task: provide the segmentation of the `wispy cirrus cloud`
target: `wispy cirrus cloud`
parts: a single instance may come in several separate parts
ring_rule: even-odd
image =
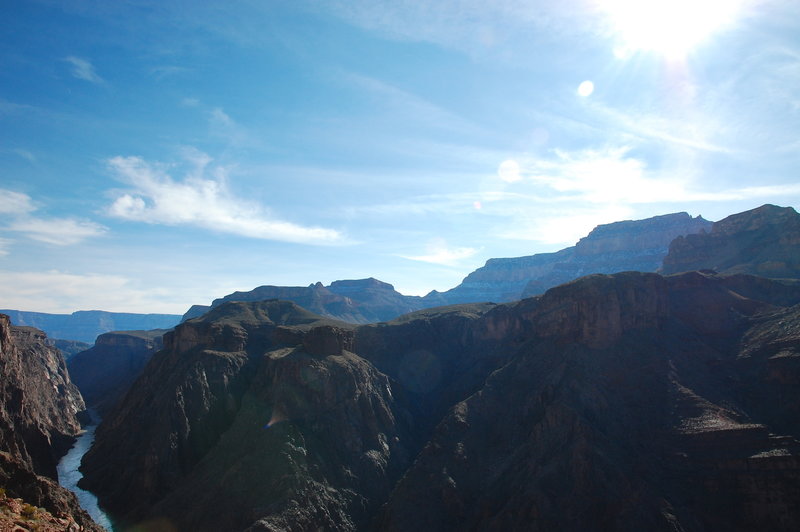
[[[472,257],[478,253],[478,249],[470,247],[449,247],[444,239],[436,239],[430,240],[426,248],[426,252],[421,255],[398,255],[401,257],[411,260],[447,266],[455,266],[464,260]]]
[[[13,241],[9,239],[4,238],[0,238],[0,257],[5,256],[9,254],[9,250],[8,249],[12,243]]]
[[[461,133],[468,132],[480,132],[480,128],[474,124],[443,107],[413,93],[381,80],[365,75],[348,72],[341,75],[343,79],[365,94],[374,99],[377,104],[384,108],[388,108],[398,113],[404,119],[411,119],[437,128],[453,130]]]
[[[63,59],[71,65],[71,73],[75,78],[98,84],[105,84],[105,80],[97,74],[96,70],[90,61],[86,59],[74,56],[68,56]]]
[[[533,186],[544,195],[548,193],[553,201],[571,200],[585,204],[623,205],[743,200],[750,198],[779,198],[800,193],[800,185],[796,183],[734,187],[718,187],[710,190],[702,188],[693,172],[667,175],[664,170],[651,169],[645,160],[634,155],[630,146],[617,146],[597,149],[570,150],[552,150],[550,157],[524,157],[517,160],[505,160],[498,166],[498,179],[517,186]],[[509,168],[513,168],[514,180],[508,179]]]
[[[94,222],[72,218],[47,218],[25,217],[16,220],[7,227],[10,231],[23,233],[32,239],[54,245],[65,246],[79,243],[91,237],[98,236],[106,232],[106,228]]]
[[[151,286],[143,288],[135,286],[131,279],[121,275],[91,273],[79,274],[58,270],[36,271],[18,271],[0,270],[0,291],[3,295],[3,305],[9,308],[22,309],[34,309],[38,311],[60,313],[70,313],[74,311],[101,308],[106,311],[123,312],[153,312],[154,308],[164,308],[164,294]],[[174,305],[166,310],[178,313],[181,307]]]
[[[4,189],[0,189],[0,214],[9,215],[24,215],[36,210],[31,198],[26,194]]]
[[[211,157],[197,150],[189,150],[187,157],[195,167],[181,179],[173,179],[164,165],[150,163],[139,157],[114,157],[108,161],[109,168],[118,179],[130,185],[130,189],[119,193],[107,210],[109,215],[122,219],[153,224],[193,226],[212,231],[232,234],[249,238],[311,244],[340,244],[346,240],[338,230],[320,227],[302,225],[278,219],[257,203],[236,196],[228,189],[226,169],[222,167],[210,167]]]
[[[33,215],[38,208],[29,195],[10,190],[0,189],[0,212],[7,222],[0,229],[11,232],[20,233],[33,240],[59,246],[75,245],[89,238],[101,235],[107,231],[105,227],[89,220],[70,217],[45,217]],[[4,243],[5,254],[8,254],[7,248],[12,242],[6,239]]]

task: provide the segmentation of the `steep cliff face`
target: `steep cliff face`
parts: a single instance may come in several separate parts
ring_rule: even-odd
[[[26,503],[44,507],[71,523],[89,530],[98,529],[78,504],[72,493],[58,486],[56,467],[58,460],[67,450],[80,430],[78,414],[84,410],[83,401],[77,389],[70,381],[64,360],[58,350],[50,346],[43,332],[29,327],[12,327],[8,316],[0,314],[0,484],[10,496],[24,499]]]
[[[2,356],[0,370],[3,376],[2,385],[2,421],[4,429],[0,435],[2,448],[23,459],[38,474],[56,478],[56,467],[58,459],[69,447],[73,439],[81,430],[77,415],[86,409],[78,390],[69,378],[64,360],[58,351],[49,345],[43,332],[29,327],[11,326],[7,316],[0,314],[0,341],[2,345]]]
[[[101,416],[106,415],[110,410],[125,394],[153,354],[163,346],[162,337],[166,330],[161,329],[149,331],[125,331],[106,333],[98,336],[94,346],[73,356],[68,362],[68,368],[73,381],[78,386],[84,399],[89,406],[95,408]]]
[[[574,246],[557,252],[516,258],[490,259],[485,266],[468,275],[460,285],[444,293],[433,293],[425,298],[437,304],[446,304],[485,301],[505,302],[541,294],[550,288],[588,274],[628,271],[654,272],[659,268],[671,241],[678,236],[696,233],[711,229],[711,223],[699,217],[693,218],[686,213],[676,213],[635,221],[624,221],[598,226]]]
[[[800,214],[790,207],[783,208],[772,205],[765,205],[756,209],[733,215],[713,224],[711,232],[684,236],[677,239],[671,244],[668,255],[664,258],[663,273],[668,274],[694,270],[710,269],[722,273],[746,273],[771,278],[800,278]]]
[[[372,490],[385,495],[410,454],[399,441],[407,439],[395,418],[394,401],[388,379],[367,362],[349,352],[353,341],[352,326],[318,317],[290,302],[274,301],[225,303],[198,320],[189,320],[164,337],[164,349],[155,355],[122,404],[99,426],[95,445],[84,459],[85,485],[97,492],[108,509],[126,523],[163,516],[179,524],[180,529],[208,530],[235,529],[266,519],[262,525],[279,527],[281,522],[306,522],[333,529],[350,529],[374,502]],[[229,510],[219,512],[220,500]],[[309,504],[296,506],[298,498]]]
[[[793,530],[800,522],[799,500],[800,450],[796,420],[796,388],[791,389],[796,369],[790,371],[783,387],[775,387],[775,363],[793,360],[799,323],[796,308],[779,308],[769,294],[760,300],[741,297],[732,287],[763,284],[755,278],[724,279],[697,273],[663,279],[655,275],[626,274],[609,277],[592,276],[552,290],[515,318],[529,327],[505,323],[525,338],[507,365],[493,373],[479,392],[454,406],[392,494],[375,527],[384,530]],[[795,305],[800,299],[798,288],[788,287]],[[793,398],[781,406],[777,397]]]
[[[667,277],[651,273],[592,275],[550,290],[542,296],[502,305],[464,305],[415,312],[392,322],[355,327],[314,316],[287,302],[227,303],[171,332],[127,397],[99,429],[96,446],[84,461],[86,481],[106,506],[129,520],[162,519],[180,529],[207,530],[752,530],[764,526],[774,530],[794,530],[800,522],[800,448],[798,384],[800,380],[800,284],[741,275],[728,277],[696,272]]]

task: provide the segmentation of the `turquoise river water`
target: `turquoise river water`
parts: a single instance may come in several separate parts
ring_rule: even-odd
[[[113,526],[109,518],[98,505],[97,496],[77,486],[77,482],[83,477],[82,473],[78,470],[82,457],[90,448],[94,440],[97,424],[85,427],[85,431],[78,438],[74,445],[60,461],[57,468],[60,485],[75,493],[81,506],[88,512],[95,522],[99,524],[109,531],[113,532]]]

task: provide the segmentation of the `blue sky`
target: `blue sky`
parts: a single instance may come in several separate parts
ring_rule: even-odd
[[[767,203],[800,206],[800,3],[795,0],[671,0],[481,1],[477,0],[223,1],[0,1],[0,257],[0,308],[65,313],[81,309],[183,313],[190,305],[263,284],[296,285],[375,276],[409,295],[449,289],[488,258],[526,255],[568,247],[598,224],[682,211],[714,220]]]

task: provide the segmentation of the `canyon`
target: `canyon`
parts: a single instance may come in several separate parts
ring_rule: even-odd
[[[65,360],[41,331],[5,324],[2,372],[7,376],[0,415],[5,484],[35,486],[12,492],[88,531],[96,527],[69,494],[53,483],[55,464],[87,422],[83,397],[104,414],[93,445],[82,460],[80,486],[94,493],[119,529],[404,531],[411,530],[796,530],[800,517],[800,216],[792,209],[767,205],[712,223],[683,213],[599,226],[573,247],[555,253],[490,261],[451,291],[410,299],[374,278],[297,287],[265,286],[219,298],[206,307],[194,306],[174,329],[108,332],[99,336],[94,346]]]
[[[73,530],[102,531],[79,505],[74,495],[58,484],[57,464],[61,456],[65,454],[81,431],[81,421],[86,420],[84,402],[76,386],[71,382],[61,353],[51,346],[43,332],[33,328],[12,326],[7,315],[0,314],[0,486],[3,490],[0,523],[3,528],[17,526],[15,520],[26,526],[35,526],[42,530]]]

